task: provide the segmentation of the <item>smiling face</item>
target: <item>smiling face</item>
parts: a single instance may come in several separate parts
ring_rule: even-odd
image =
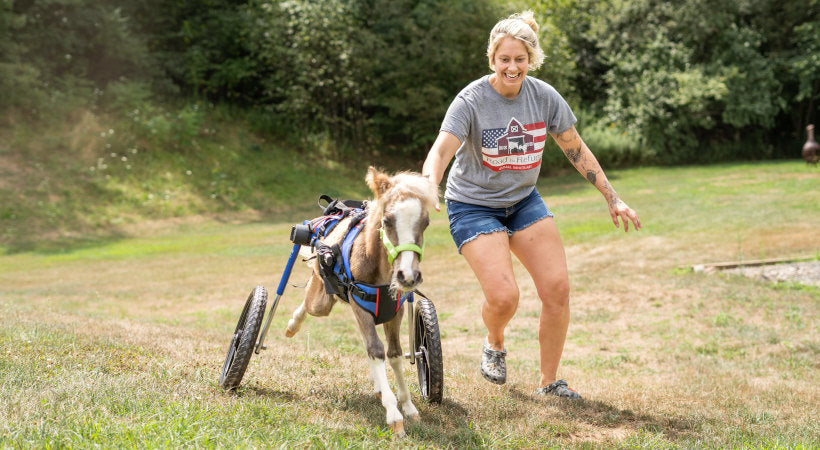
[[[511,98],[516,96],[520,90],[523,80],[527,73],[529,68],[529,55],[526,47],[523,42],[513,37],[507,36],[500,41],[491,59],[491,67],[495,72],[490,81],[492,85],[500,94]]]

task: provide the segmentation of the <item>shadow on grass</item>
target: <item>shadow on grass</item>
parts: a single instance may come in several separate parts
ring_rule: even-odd
[[[498,420],[502,422],[507,418],[514,420],[531,415],[532,411],[541,408],[554,408],[569,422],[584,423],[600,428],[616,429],[621,428],[662,434],[672,442],[698,434],[698,424],[693,420],[679,416],[659,416],[637,413],[627,409],[620,409],[604,402],[592,400],[572,401],[564,399],[536,397],[510,385],[497,401],[503,405],[497,405]],[[414,395],[414,402],[420,413],[420,420],[415,422],[405,421],[407,439],[421,442],[434,447],[483,447],[491,439],[493,430],[482,430],[475,426],[473,414],[459,402],[445,398],[441,404],[430,404]],[[235,394],[240,397],[254,395],[270,398],[277,401],[300,404],[305,402],[316,405],[317,400],[330,409],[352,412],[361,418],[357,422],[363,425],[365,430],[379,429],[387,432],[389,428],[385,421],[385,411],[376,395],[356,389],[327,390],[323,389],[312,390],[310,395],[302,396],[286,391],[250,385]],[[554,435],[559,439],[569,438],[569,435]],[[487,408],[493,408],[493,404],[487,404]]]
[[[405,421],[405,428],[408,439],[418,440],[437,447],[467,446],[472,447],[480,446],[483,441],[481,434],[471,425],[468,410],[455,401],[446,399],[440,404],[430,404],[414,395],[413,400],[420,414],[420,421]],[[390,429],[386,423],[385,411],[379,398],[373,393],[361,391],[359,383],[353,383],[346,389],[312,389],[309,394],[304,396],[285,391],[257,386],[242,388],[235,394],[239,397],[257,395],[279,401],[300,404],[311,404],[318,407],[317,401],[330,409],[355,413],[362,420],[355,420],[365,430],[379,429],[386,432]]]
[[[294,402],[299,400],[297,396],[291,392],[281,390],[277,389],[273,389],[257,385],[241,388],[234,393],[239,398],[243,397],[247,395],[252,395],[269,398],[280,401]]]
[[[434,447],[480,447],[485,440],[482,434],[472,424],[467,409],[457,402],[445,398],[441,404],[430,404],[423,400],[416,398],[414,403],[421,414],[419,420],[413,422],[405,421],[405,428],[408,439],[417,440]],[[344,406],[359,412],[371,427],[387,428],[385,421],[385,412],[379,399],[374,395],[365,395],[354,399]]]
[[[116,229],[111,229],[97,234],[89,234],[83,237],[75,237],[45,238],[39,239],[36,234],[7,242],[5,249],[0,248],[0,255],[4,254],[11,255],[30,252],[46,255],[54,255],[68,253],[75,251],[95,248],[109,245],[130,237],[120,230]]]
[[[546,399],[537,397],[513,388],[509,393],[522,403],[528,403],[536,407],[545,403],[557,407],[568,420],[587,423],[596,427],[609,428],[618,428],[625,427],[657,433],[662,433],[668,438],[674,440],[697,433],[697,424],[687,418],[667,416],[663,417],[658,417],[647,414],[636,413],[628,409],[620,409],[604,402],[588,399],[578,401],[553,397]]]

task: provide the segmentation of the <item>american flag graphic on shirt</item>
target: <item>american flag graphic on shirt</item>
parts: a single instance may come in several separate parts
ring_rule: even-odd
[[[513,117],[506,128],[482,129],[482,151],[483,165],[494,171],[513,170],[528,170],[539,166],[541,161],[546,138],[546,122],[540,122],[529,124],[523,124]]]

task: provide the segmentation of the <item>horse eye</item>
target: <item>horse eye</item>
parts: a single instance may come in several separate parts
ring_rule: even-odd
[[[395,217],[391,215],[386,215],[384,218],[384,225],[389,228],[393,228],[395,225]]]

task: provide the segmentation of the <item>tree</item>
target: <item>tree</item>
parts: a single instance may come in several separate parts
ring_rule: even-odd
[[[607,75],[609,85],[606,109],[614,121],[636,129],[646,145],[659,150],[658,159],[667,162],[689,162],[738,157],[753,158],[777,156],[780,150],[772,144],[778,140],[777,122],[792,100],[787,87],[795,81],[782,70],[783,56],[794,43],[783,31],[798,27],[817,13],[797,15],[793,4],[783,8],[782,2],[750,0],[688,0],[682,1],[644,0],[633,2],[614,0],[608,3],[612,14],[602,17],[597,33],[603,54],[611,68]],[[776,16],[780,21],[764,19]]]
[[[25,2],[3,2],[0,14],[2,25],[2,61],[0,61],[1,81],[6,107],[23,106],[30,109],[55,110],[80,104],[93,104],[108,83],[126,78],[137,78],[148,72],[154,61],[142,37],[132,32],[133,24],[117,5],[83,0],[38,0]]]

